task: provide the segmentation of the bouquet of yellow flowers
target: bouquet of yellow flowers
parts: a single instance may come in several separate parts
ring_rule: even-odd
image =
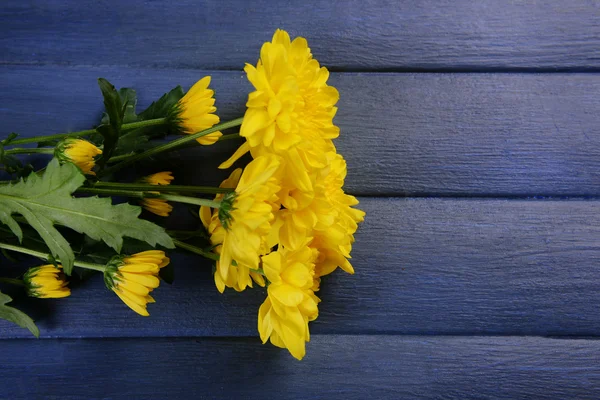
[[[101,123],[93,129],[78,132],[23,138],[13,133],[0,142],[0,163],[12,179],[0,182],[0,249],[9,260],[13,251],[41,258],[44,265],[31,268],[18,277],[0,277],[0,283],[20,285],[33,297],[54,298],[70,296],[69,279],[75,268],[101,272],[106,286],[137,314],[148,316],[148,304],[156,301],[150,293],[159,286],[170,261],[165,252],[170,249],[191,252],[214,261],[214,284],[221,294],[228,288],[241,292],[256,285],[266,288],[266,298],[258,311],[258,331],[262,340],[287,349],[295,358],[302,359],[310,337],[308,323],[318,317],[320,278],[339,268],[351,274],[355,272],[349,260],[357,224],[364,220],[364,212],[354,208],[359,202],[343,190],[347,164],[332,142],[339,136],[339,128],[332,122],[337,110],[338,91],[327,83],[330,73],[313,58],[306,39],[299,37],[292,41],[286,31],[277,30],[271,41],[263,44],[257,65],[246,64],[244,71],[255,90],[248,95],[244,117],[222,123],[216,112],[214,93],[210,88],[211,77],[203,77],[185,93],[177,86],[137,115],[134,89],[115,89],[106,79],[98,79],[106,108]],[[219,187],[172,185],[173,173],[161,170],[127,183],[118,172],[147,158],[192,144],[211,146],[228,139],[241,140],[241,146],[217,168],[228,169],[248,152],[252,159],[244,168],[235,168]],[[140,217],[141,208],[162,217],[169,217],[176,202],[190,205],[198,218],[197,231],[168,231],[157,223]],[[40,333],[30,317],[8,304],[12,299],[0,291],[0,317],[30,329],[36,336]],[[39,171],[17,158],[19,154],[47,153],[53,158]],[[125,244],[131,241],[146,246],[143,251],[124,255]],[[188,238],[204,237],[202,246]],[[14,147],[35,142],[38,147]],[[239,126],[239,133],[222,133]]]

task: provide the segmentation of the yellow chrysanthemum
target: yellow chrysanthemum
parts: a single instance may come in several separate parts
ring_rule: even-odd
[[[346,162],[340,154],[330,154],[330,166],[325,170],[321,181],[325,197],[331,208],[335,213],[335,217],[328,224],[326,219],[321,219],[319,223],[315,225],[311,247],[319,249],[319,258],[317,262],[317,275],[322,276],[330,273],[338,267],[349,273],[355,273],[349,260],[354,240],[354,234],[358,228],[358,224],[364,220],[365,212],[352,207],[359,203],[355,197],[344,193],[343,186],[347,171]]]
[[[327,85],[329,72],[314,59],[305,39],[300,37],[291,41],[288,33],[277,29],[271,42],[263,44],[257,67],[247,64],[245,68],[248,78],[256,90],[249,94],[246,113],[239,134],[248,139],[229,160],[221,164],[220,168],[227,168],[247,151],[251,151],[253,157],[274,153],[284,157],[288,175],[296,182],[295,186],[303,190],[310,190],[305,171],[314,168],[323,168],[326,163],[325,152],[336,150],[330,140],[339,135],[339,128],[332,123],[337,110],[335,106],[340,96],[335,88]]]
[[[260,260],[259,256],[269,251],[268,239],[271,232],[271,223],[274,219],[273,210],[279,208],[276,195],[279,189],[278,180],[276,176],[280,165],[278,158],[274,156],[266,156],[257,158],[248,164],[241,174],[235,191],[224,196],[216,220],[214,214],[209,222],[205,214],[203,221],[208,227],[213,244],[221,244],[217,251],[220,255],[220,259],[217,265],[215,281],[220,291],[226,286],[240,291],[252,285],[252,270],[258,270]],[[263,279],[255,277],[258,284],[264,284]]]
[[[27,290],[29,296],[41,298],[61,298],[69,296],[71,293],[68,287],[68,283],[62,270],[62,266],[46,265],[31,268],[24,274],[24,280]]]
[[[147,210],[159,216],[167,217],[171,212],[173,208],[166,200],[155,198],[146,198],[141,200],[141,205]],[[174,178],[171,171],[164,171],[144,177],[140,181],[153,185],[169,185]]]
[[[208,89],[212,77],[208,76],[201,79],[178,101],[173,110],[172,119],[179,127],[182,132],[186,134],[193,134],[210,128],[220,121],[219,117],[215,114],[216,110],[213,90]],[[222,132],[215,132],[197,139],[198,143],[204,145],[210,145],[216,142],[222,136]]]
[[[55,149],[55,156],[62,162],[70,162],[76,165],[84,174],[95,175],[95,171],[92,171],[95,165],[95,158],[103,152],[100,149],[88,141],[80,139],[69,138],[62,141]]]
[[[282,248],[262,257],[264,273],[270,282],[268,289],[268,297],[259,309],[258,328],[263,343],[270,339],[271,343],[279,347],[287,348],[292,355],[299,360],[305,356],[305,343],[310,340],[308,322],[318,318],[318,304],[321,300],[313,293],[318,290],[319,280],[315,279],[314,264],[317,254],[316,250],[305,247],[296,251],[288,251]]]
[[[200,217],[203,224],[210,236],[211,245],[213,246],[213,252],[220,255],[225,234],[225,230],[219,218],[219,210],[212,211],[211,207],[203,206],[200,209]],[[228,269],[227,277],[223,278],[221,273],[215,273],[214,278],[217,289],[223,294],[225,287],[230,287],[238,291],[242,290],[237,282],[245,280],[238,277],[246,271],[234,267]],[[236,189],[242,173],[242,169],[238,168],[231,173],[229,177],[220,184],[220,188]],[[265,285],[264,277],[257,273],[250,270],[250,278],[261,286]],[[224,198],[225,194],[216,194],[214,201],[220,201]],[[216,262],[216,271],[222,271],[219,259]],[[248,286],[252,287],[252,281],[248,281]]]
[[[107,287],[115,292],[120,299],[129,307],[138,314],[144,316],[149,316],[147,309],[147,304],[156,302],[149,293],[159,286],[160,281],[158,275],[160,268],[168,265],[170,261],[163,251],[155,250],[149,250],[129,256],[118,256],[110,262],[105,271],[104,276],[104,280]]]

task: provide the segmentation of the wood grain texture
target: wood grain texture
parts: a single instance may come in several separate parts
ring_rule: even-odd
[[[342,92],[336,123],[343,129],[336,145],[348,162],[347,190],[358,195],[397,195],[522,196],[536,195],[555,196],[599,196],[600,189],[600,74],[385,74],[333,73],[330,81]],[[140,99],[140,109],[179,83],[188,88],[207,72],[191,70],[167,70],[78,67],[26,67],[0,66],[0,76],[4,89],[0,94],[0,116],[4,133],[15,131],[27,136],[85,129],[93,125],[101,113],[102,104],[95,78],[103,75],[116,85],[137,88]],[[180,166],[170,165],[182,184],[219,183],[227,173],[197,171],[198,159],[212,166],[229,157],[237,143],[227,142],[208,148],[184,150],[173,158]],[[242,72],[213,72],[213,86],[216,90],[218,111],[224,121],[243,115],[247,92],[251,89]]]
[[[397,1],[339,1],[316,2],[227,0],[218,2],[187,0],[178,2],[69,0],[36,1],[4,0],[0,13],[0,46],[1,62],[7,64],[114,65],[241,70],[245,62],[256,62],[262,42],[269,40],[275,28],[285,28],[293,34],[307,37],[315,55],[323,64],[337,70],[441,70],[556,69],[597,70],[600,66],[600,6],[594,0],[511,2],[458,0]]]
[[[595,201],[544,201],[363,198],[360,205],[368,214],[356,237],[352,258],[357,274],[351,276],[339,271],[324,279],[319,295],[322,299],[319,319],[311,324],[311,332],[318,334],[404,334],[597,335],[600,330],[600,276],[598,267],[600,259],[600,203]],[[178,256],[173,259],[176,271],[175,283],[171,286],[164,284],[154,292],[157,303],[149,306],[150,318],[138,317],[105,288],[98,275],[73,290],[72,296],[62,300],[18,299],[14,303],[32,314],[45,337],[256,336],[257,311],[265,296],[265,289],[248,290],[242,293],[229,291],[221,296],[213,285],[209,264],[194,256]],[[0,320],[0,338],[31,337],[29,332]],[[2,266],[0,275],[17,276],[18,267]]]
[[[308,346],[308,354],[300,363],[281,350],[270,346],[262,346],[258,339],[152,339],[0,341],[4,371],[0,379],[0,397],[14,399],[36,398],[53,399],[96,399],[119,398],[154,399],[389,399],[549,399],[597,399],[600,395],[600,367],[598,363],[600,340],[590,340],[505,337],[467,338],[457,337],[331,336],[314,336]]]

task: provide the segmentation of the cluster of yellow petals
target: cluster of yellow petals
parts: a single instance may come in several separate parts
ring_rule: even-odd
[[[355,272],[349,260],[358,223],[363,221],[365,213],[352,207],[359,204],[355,197],[344,193],[343,188],[347,170],[345,160],[336,151],[333,141],[339,134],[339,128],[333,124],[339,94],[335,88],[326,84],[330,73],[314,59],[304,37],[291,40],[286,31],[277,30],[271,42],[264,43],[257,66],[246,65],[245,70],[255,89],[249,96],[240,135],[247,140],[220,168],[227,168],[249,150],[254,159],[241,175],[240,183],[236,186],[233,178],[241,174],[236,169],[227,183],[239,195],[235,198],[230,226],[222,227],[217,211],[211,215],[206,210],[203,220],[220,255],[215,280],[220,291],[229,286],[240,291],[252,284],[251,278],[262,284],[263,280],[254,278],[253,271],[263,272],[269,282],[268,295],[259,312],[258,328],[263,342],[269,339],[274,345],[287,348],[294,357],[301,359],[305,353],[305,343],[310,339],[308,323],[318,316],[318,299],[314,293],[318,290],[320,278],[339,267],[349,273]],[[246,173],[254,185],[252,191],[247,191],[248,181],[243,180]]]
[[[313,293],[318,290],[319,279],[315,277],[315,267],[314,263],[317,257],[317,249],[305,247],[299,250],[293,251],[281,249],[262,257],[264,272],[270,283],[268,290],[268,297],[259,309],[258,328],[263,343],[270,339],[271,343],[279,347],[287,348],[295,358],[302,359],[305,354],[305,344],[310,338],[308,322],[317,318],[319,298]]]
[[[28,294],[33,297],[46,298],[61,298],[69,296],[71,293],[64,274],[61,265],[55,266],[50,264],[37,267],[31,268],[25,273],[24,278]]]
[[[151,198],[145,198],[140,201],[143,208],[157,215],[165,217],[169,216],[173,208],[165,199]],[[172,172],[166,171],[156,173],[145,177],[141,179],[142,182],[153,185],[169,185],[174,178]]]
[[[102,150],[86,140],[69,138],[65,140],[56,147],[55,154],[58,159],[63,162],[70,162],[74,164],[86,175],[95,175],[95,172],[91,170],[94,169],[96,157],[102,154]]]
[[[183,133],[188,134],[193,134],[210,128],[220,122],[220,118],[215,114],[216,111],[214,95],[214,91],[208,88],[212,78],[208,76],[201,79],[193,85],[191,89],[177,102],[176,109],[175,118]],[[222,136],[222,132],[214,132],[205,136],[196,139],[199,144],[204,145],[209,145],[213,144]]]
[[[225,287],[229,287],[241,292],[248,286],[252,287],[252,279],[264,287],[264,280],[261,275],[256,272],[259,268],[261,254],[266,254],[271,247],[268,242],[277,202],[276,194],[279,190],[277,173],[280,169],[280,162],[277,156],[263,156],[255,159],[247,165],[243,172],[236,170],[220,186],[235,188],[235,200],[228,217],[229,221],[227,227],[223,227],[220,220],[218,209],[210,216],[210,209],[202,207],[200,212],[201,218],[211,237],[211,242],[220,256],[215,273],[215,282],[219,290],[223,293]],[[222,199],[224,195],[217,195],[216,200]]]
[[[150,292],[159,286],[160,282],[158,275],[160,269],[168,265],[170,261],[163,251],[157,250],[151,250],[142,252],[123,258],[114,266],[108,267],[105,273],[105,281],[109,289],[113,290],[122,301],[135,312],[143,316],[149,316],[147,309],[147,304],[156,302],[150,294]]]

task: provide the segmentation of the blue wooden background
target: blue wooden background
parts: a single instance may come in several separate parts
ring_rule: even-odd
[[[484,1],[463,0],[294,2],[290,1],[141,1],[91,0],[47,1],[3,0],[0,6],[0,117],[3,135],[12,131],[28,136],[89,128],[103,109],[95,79],[102,75],[118,86],[136,87],[142,108],[178,83],[187,88],[203,75],[212,74],[219,112],[224,120],[241,115],[249,87],[242,71],[243,63],[256,61],[260,47],[277,27],[308,38],[315,57],[332,70],[331,81],[341,92],[337,122],[343,132],[336,145],[348,160],[347,190],[359,197],[368,217],[356,236],[353,276],[337,273],[324,279],[320,317],[311,326],[312,337],[305,360],[298,362],[282,350],[259,344],[255,316],[265,293],[260,290],[220,295],[213,286],[209,264],[189,255],[175,256],[175,283],[158,288],[150,318],[139,318],[103,287],[100,277],[84,282],[65,300],[16,299],[14,303],[34,316],[43,334],[40,340],[31,339],[28,332],[0,320],[0,398],[93,399],[271,398],[288,399],[443,398],[447,399],[600,398],[600,2],[590,0]],[[208,149],[189,149],[164,159],[180,184],[217,183],[224,175],[192,168],[201,158],[214,163],[227,157],[237,144],[225,141]],[[22,268],[1,260],[0,272],[7,274]]]

